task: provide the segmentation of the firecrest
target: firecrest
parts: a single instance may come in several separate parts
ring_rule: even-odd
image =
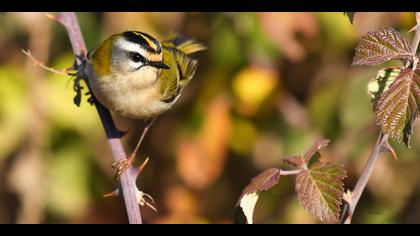
[[[180,96],[182,91],[194,75],[197,67],[197,60],[193,59],[190,54],[204,50],[204,46],[194,40],[178,34],[174,34],[167,40],[160,42],[148,34],[136,31],[127,31],[110,36],[97,47],[88,53],[88,60],[85,68],[89,79],[89,84],[95,98],[107,108],[125,117],[148,120],[149,121],[133,153],[129,158],[113,165],[118,168],[116,178],[127,169],[133,160],[139,146],[156,117],[169,109],[174,105]]]

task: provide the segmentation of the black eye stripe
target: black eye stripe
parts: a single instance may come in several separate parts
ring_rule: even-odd
[[[130,60],[137,63],[140,62],[144,63],[148,60],[146,58],[139,53],[137,52],[128,52],[128,56]]]

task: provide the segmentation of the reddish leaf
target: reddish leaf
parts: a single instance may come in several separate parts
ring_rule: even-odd
[[[297,168],[302,169],[306,168],[312,164],[319,161],[319,159],[320,155],[315,155],[318,154],[320,150],[328,146],[329,140],[322,139],[318,139],[305,153],[303,156],[293,156],[285,158],[284,161],[285,162],[294,166]]]
[[[378,125],[380,125],[384,133],[389,134],[391,138],[393,138],[400,142],[402,138],[406,146],[410,147],[410,138],[412,133],[412,129],[415,121],[419,116],[420,102],[420,78],[411,69],[407,69],[402,71],[386,92],[384,92],[378,102],[376,109],[376,117]]]
[[[280,169],[274,168],[269,168],[264,171],[260,174],[252,179],[250,184],[246,189],[249,187],[251,191],[256,191],[267,190],[271,188],[276,184],[277,184],[280,177]]]
[[[239,197],[238,205],[242,208],[242,212],[245,216],[246,222],[252,225],[253,219],[253,214],[256,203],[259,197],[259,191],[266,190],[271,188],[278,183],[280,176],[280,169],[274,168],[269,168],[264,171],[252,179],[250,184],[245,188],[240,198]],[[240,219],[240,222],[242,222],[244,217],[243,218],[241,212],[238,208],[237,215],[234,219]]]
[[[307,162],[317,153],[322,149],[328,146],[329,140],[319,139],[306,151],[307,152],[303,155],[303,159],[306,163]]]
[[[317,162],[310,169],[303,171],[297,176],[295,188],[300,202],[308,212],[323,221],[331,223],[335,223],[338,222],[343,192],[344,192],[342,180],[346,177],[346,173],[341,165],[330,163],[323,163]]]
[[[368,34],[364,35],[356,48],[356,52],[353,61],[352,65],[377,65],[393,59],[400,59],[402,60],[411,58],[413,55],[411,52],[411,47],[406,38],[397,31],[390,27],[381,27],[377,31],[366,33]]]
[[[269,168],[264,171],[252,179],[250,184],[247,186],[245,188],[242,195],[249,193],[251,193],[263,190],[267,190],[273,187],[278,181],[280,177],[280,169],[274,168]]]
[[[297,168],[304,168],[302,167],[306,164],[305,163],[301,156],[290,156],[292,157],[288,157],[283,160],[285,162],[292,165]]]

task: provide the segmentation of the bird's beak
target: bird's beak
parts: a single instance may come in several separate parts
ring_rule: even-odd
[[[169,66],[168,66],[162,62],[160,61],[150,61],[148,64],[151,66],[162,69],[169,69]]]

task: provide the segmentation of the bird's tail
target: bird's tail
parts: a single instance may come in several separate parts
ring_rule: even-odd
[[[202,44],[191,38],[178,33],[173,32],[169,38],[169,39],[164,41],[172,45],[176,48],[182,52],[188,55],[197,52],[201,51],[206,50],[206,47]]]

